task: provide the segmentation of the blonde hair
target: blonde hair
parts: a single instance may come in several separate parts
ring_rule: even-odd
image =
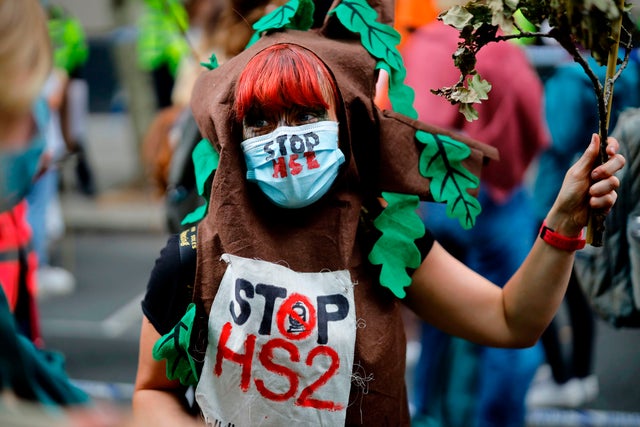
[[[205,43],[209,46],[208,51],[212,48],[218,52],[218,60],[231,58],[242,52],[251,38],[254,32],[252,25],[265,15],[277,7],[284,5],[288,0],[229,0],[213,19],[208,22],[205,30],[207,39]]]
[[[0,0],[0,79],[2,83],[0,87],[0,114],[5,118],[16,117],[28,111],[40,92],[52,68],[53,55],[44,10],[38,0]]]

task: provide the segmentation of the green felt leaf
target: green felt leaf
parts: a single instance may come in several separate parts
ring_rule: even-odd
[[[217,168],[219,163],[219,154],[207,139],[202,139],[193,150],[192,157],[194,164],[196,183],[196,187],[200,195],[203,195],[205,183]]]
[[[388,95],[393,111],[403,114],[413,119],[417,119],[418,115],[413,105],[415,97],[415,91],[409,86],[403,83],[406,76],[406,70],[404,69],[396,71],[392,71],[384,61],[377,62],[377,68],[385,70],[389,76]]]
[[[374,265],[382,265],[380,277],[380,283],[391,290],[398,298],[403,298],[407,295],[404,289],[412,283],[406,268],[417,268],[421,262],[421,254],[415,244],[415,240],[423,236],[425,232],[424,224],[417,213],[419,202],[418,196],[403,194],[382,192],[382,195],[388,205],[374,221],[374,226],[383,233],[374,245],[369,255],[369,261]]]
[[[195,304],[191,303],[188,307],[185,314],[172,331],[161,337],[155,344],[153,348],[153,356],[155,360],[166,359],[166,375],[169,380],[179,380],[184,386],[197,385],[198,379],[198,375],[195,361],[188,352],[189,344],[196,310]]]
[[[349,30],[360,35],[363,47],[368,51],[370,55],[379,60],[377,68],[386,70],[389,75],[389,89],[388,94],[393,110],[412,118],[417,118],[417,113],[413,107],[414,95],[414,90],[405,84],[406,71],[402,57],[396,46],[400,41],[400,34],[392,27],[377,21],[377,12],[364,0],[345,0],[329,13],[335,14],[343,25]]]
[[[202,139],[196,146],[192,153],[192,158],[194,165],[196,184],[196,188],[200,196],[204,196],[204,190],[206,182],[211,178],[219,163],[219,154],[207,139]],[[207,211],[208,201],[207,197],[204,197],[204,205],[198,207],[193,211],[185,216],[182,222],[183,225],[197,222],[203,218]]]
[[[289,2],[279,7],[270,13],[264,16],[253,25],[254,33],[247,46],[248,47],[255,43],[264,32],[286,28],[304,31],[310,29],[313,24],[313,16],[315,7],[312,0],[290,0]]]
[[[200,65],[201,65],[209,70],[212,70],[218,67],[219,65],[217,58],[215,54],[216,53],[212,53],[209,59],[209,62],[201,62]]]
[[[420,158],[420,171],[423,176],[431,179],[430,189],[435,201],[447,203],[447,212],[449,216],[458,218],[463,228],[468,229],[475,225],[475,220],[481,209],[480,205],[476,198],[469,194],[467,190],[477,188],[480,180],[462,166],[462,161],[470,155],[470,148],[464,144],[447,136],[418,131],[415,138],[425,145]]]
[[[181,225],[185,225],[198,223],[199,221],[203,219],[207,211],[208,203],[205,198],[204,204],[199,206],[185,216],[181,222]]]
[[[400,42],[400,35],[393,27],[376,21],[377,13],[365,0],[344,0],[331,12],[336,14],[340,21],[348,30],[361,35],[361,41],[366,50],[375,58],[384,60],[392,69],[397,70],[404,68],[403,60],[397,48],[398,43]]]

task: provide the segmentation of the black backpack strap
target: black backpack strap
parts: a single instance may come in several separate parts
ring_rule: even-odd
[[[194,269],[193,274],[195,276],[195,271],[194,266],[196,265],[197,257],[197,225],[195,225],[181,232],[179,236],[179,253],[181,266],[185,269]],[[194,284],[192,280],[188,280],[186,284],[187,294],[190,301],[192,296]],[[190,273],[187,277],[191,277]]]

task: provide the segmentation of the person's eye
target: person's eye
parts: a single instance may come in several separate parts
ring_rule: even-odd
[[[257,118],[248,122],[248,126],[253,127],[251,128],[259,129],[267,127],[269,123],[266,119],[262,118]]]
[[[271,122],[264,117],[256,116],[248,116],[243,123],[243,129],[245,137],[248,138],[266,134],[272,131],[275,127],[272,122]]]
[[[306,110],[300,111],[297,115],[296,120],[299,124],[303,124],[314,123],[323,120],[327,119],[327,114],[326,110]]]

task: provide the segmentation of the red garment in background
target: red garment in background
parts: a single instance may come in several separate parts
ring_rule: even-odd
[[[420,121],[462,131],[471,137],[495,147],[500,151],[500,161],[491,161],[482,171],[482,185],[486,185],[490,195],[497,202],[504,200],[514,188],[523,183],[525,173],[531,162],[549,143],[550,139],[544,118],[542,100],[543,86],[537,74],[520,46],[507,42],[490,43],[482,48],[477,56],[477,69],[481,77],[490,82],[496,82],[489,94],[489,99],[475,105],[479,113],[479,119],[469,123],[456,107],[443,98],[432,94],[430,90],[455,85],[461,73],[453,65],[452,53],[456,51],[459,40],[457,30],[437,20],[413,32],[402,51],[407,70],[406,83],[416,91],[415,105]]]
[[[27,202],[23,201],[11,210],[0,214],[0,283],[7,298],[10,310],[16,315],[16,319],[21,326],[25,326],[30,339],[38,345],[42,344],[36,300],[37,289],[36,284],[37,255],[31,248],[31,229],[26,218]]]

